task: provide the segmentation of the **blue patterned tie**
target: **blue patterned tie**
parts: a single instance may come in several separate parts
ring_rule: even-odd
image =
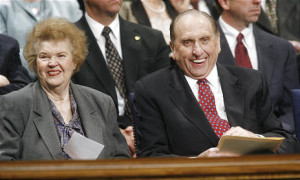
[[[199,103],[200,105],[210,123],[216,134],[220,139],[223,134],[223,133],[227,131],[230,127],[229,123],[225,120],[220,118],[217,112],[215,104],[215,99],[213,94],[208,84],[206,83],[208,82],[207,79],[201,79],[197,82],[199,85],[198,95]]]

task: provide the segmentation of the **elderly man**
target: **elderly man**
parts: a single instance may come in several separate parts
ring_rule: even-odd
[[[297,140],[283,129],[281,124],[273,113],[269,98],[267,83],[260,71],[234,66],[225,66],[216,64],[220,50],[220,36],[215,21],[205,13],[194,10],[188,10],[178,16],[171,26],[171,46],[177,66],[166,68],[147,76],[136,83],[135,93],[136,109],[139,116],[139,127],[137,131],[139,142],[140,157],[169,156],[186,156],[213,157],[230,155],[219,152],[216,147],[222,135],[230,135],[252,137],[285,137],[284,141],[276,153],[294,153],[297,149]]]

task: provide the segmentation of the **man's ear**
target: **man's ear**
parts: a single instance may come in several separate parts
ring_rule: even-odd
[[[218,0],[219,3],[223,10],[228,10],[229,8],[230,1],[229,3],[229,1],[231,0]]]
[[[170,41],[169,44],[172,51],[174,51],[174,43],[173,45],[172,41]]]
[[[172,52],[173,53],[171,53],[173,61],[174,59],[175,61],[174,52],[174,45],[171,40],[169,44]]]

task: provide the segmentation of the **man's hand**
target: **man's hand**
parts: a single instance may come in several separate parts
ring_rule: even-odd
[[[219,149],[215,147],[213,148],[211,148],[203,152],[196,157],[235,157],[240,156],[233,153],[223,153],[219,152]]]
[[[184,11],[189,9],[190,4],[190,0],[170,0],[171,3],[175,10],[179,13],[183,12]]]
[[[290,41],[292,40],[288,41],[292,44],[295,50],[295,51],[297,54],[300,53],[300,42],[298,41]]]
[[[131,156],[134,158],[136,158],[136,152],[134,139],[133,128],[132,126],[128,126],[126,129],[122,129],[120,128],[121,133],[123,134],[127,142],[130,152]]]
[[[0,75],[0,87],[2,87],[10,84],[9,80],[4,76],[2,75]]]
[[[253,133],[238,126],[234,127],[232,127],[222,135],[224,136],[229,135],[234,136],[238,136],[251,137],[255,137],[255,138],[259,137],[258,135]]]

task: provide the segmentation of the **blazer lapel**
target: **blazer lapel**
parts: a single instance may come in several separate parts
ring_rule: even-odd
[[[37,16],[33,15],[32,11],[31,11],[30,7],[26,7],[23,5],[21,4],[25,2],[21,1],[16,1],[17,5],[22,9],[25,10],[26,13],[33,18],[36,22],[39,21],[36,17]],[[43,11],[45,9],[40,9],[40,11]],[[44,3],[42,0],[40,3]]]
[[[253,31],[255,38],[256,48],[257,52],[258,64],[258,71],[259,69],[262,73],[263,72],[267,79],[267,82],[271,82],[273,71],[273,70],[276,65],[276,61],[274,61],[276,54],[276,52],[274,52],[273,46],[270,41],[265,40],[265,39],[262,33],[263,31],[258,29],[257,27],[253,26]]]
[[[136,19],[137,19],[139,25],[140,24],[145,25],[151,27],[151,24],[146,12],[143,5],[142,6],[142,2],[139,0],[133,0],[131,6],[132,12]]]
[[[114,93],[112,94],[108,94],[111,96],[115,99],[117,99],[117,96],[115,92],[115,86],[114,81],[111,75],[110,76],[110,71],[108,68],[102,52],[101,51],[95,38],[86,20],[84,15],[77,24],[81,29],[85,30],[86,35],[88,39],[89,44],[88,45],[89,53],[86,59],[87,59],[86,63],[88,64],[95,73],[97,78],[99,79],[99,84],[100,82],[107,91],[107,93]]]
[[[104,144],[102,133],[102,127],[99,123],[99,114],[97,114],[97,110],[94,103],[92,99],[84,93],[80,92],[77,86],[72,83],[70,84],[74,97],[74,98],[77,104],[78,111],[80,116],[81,122],[83,126],[85,134],[88,138],[93,140],[102,144]]]
[[[218,72],[219,77],[223,94],[225,109],[230,126],[241,126],[243,122],[244,103],[245,95],[245,88],[241,86],[237,85],[238,79],[234,76],[223,66],[219,64],[217,64]]]
[[[219,139],[217,135],[215,133],[201,108],[193,94],[189,86],[184,77],[183,73],[179,68],[177,65],[175,69],[172,73],[172,77],[175,77],[170,81],[170,85],[172,89],[169,96],[170,98],[180,111],[186,116],[188,120],[198,128],[203,134],[205,136],[209,139],[214,146],[217,146]]]
[[[121,39],[122,53],[123,57],[124,71],[126,82],[128,89],[129,92],[133,92],[132,91],[138,76],[139,66],[140,66],[139,61],[136,56],[136,52],[140,52],[140,50],[142,46],[141,41],[142,35],[136,30],[132,28],[131,24],[125,21],[120,17],[119,16],[120,24]]]
[[[54,159],[64,159],[64,156],[60,146],[60,141],[53,121],[53,117],[50,108],[45,92],[43,91],[41,86],[39,82],[36,82],[33,88],[34,99],[33,110],[33,116],[35,117],[30,117],[30,119],[32,118],[35,125],[37,129],[40,134],[42,139],[45,143],[53,158]]]

